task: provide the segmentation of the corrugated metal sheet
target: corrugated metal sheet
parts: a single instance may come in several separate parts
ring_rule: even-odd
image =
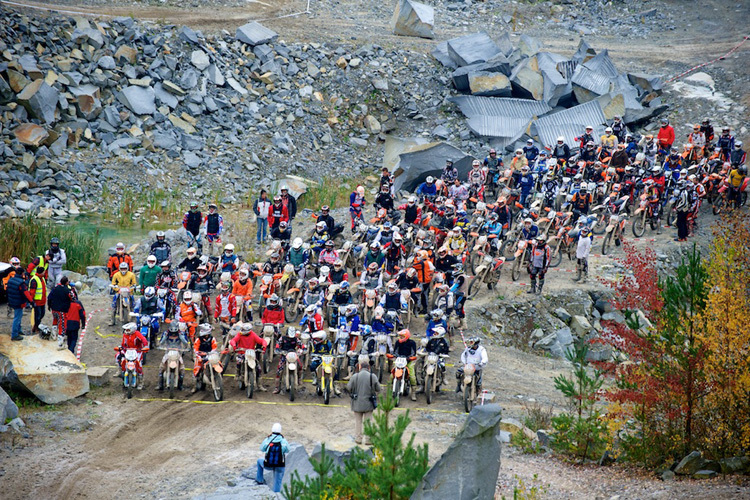
[[[610,78],[599,73],[594,72],[582,65],[579,65],[576,69],[571,79],[572,83],[577,85],[597,95],[602,95],[609,92],[611,82]]]
[[[618,78],[618,72],[614,64],[608,54],[608,52],[605,48],[605,50],[583,64],[583,66],[590,70],[603,75],[611,79]]]
[[[554,146],[558,136],[563,136],[569,146],[574,147],[576,137],[583,133],[586,126],[590,125],[594,126],[596,138],[603,134],[606,120],[600,105],[597,101],[591,101],[559,112],[544,116],[536,120],[532,126],[541,143],[546,146]]]
[[[474,134],[481,137],[504,137],[511,138],[520,137],[528,128],[531,119],[527,118],[513,118],[490,116],[476,116],[466,120],[467,125]]]
[[[558,62],[556,66],[557,71],[562,75],[563,75],[569,82],[578,65],[578,61],[571,60],[567,61]]]
[[[512,118],[521,118],[530,119],[535,116],[540,116],[552,110],[545,102],[526,99],[508,98],[500,98],[473,96],[457,96],[449,98],[450,101],[456,103],[467,118],[471,118],[477,116],[494,116]]]

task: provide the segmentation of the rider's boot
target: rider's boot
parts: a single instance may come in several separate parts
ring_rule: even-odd
[[[158,384],[157,391],[163,391],[164,389],[164,375],[165,374],[161,373],[159,375],[159,380]]]
[[[178,385],[177,389],[180,391],[184,390],[183,389],[184,374],[180,372],[178,380]]]
[[[533,294],[536,293],[536,278],[534,277],[531,278],[531,282],[530,289],[525,293],[529,294]]]
[[[460,393],[462,389],[462,386],[460,378],[457,382],[456,390],[455,391],[456,393]]]
[[[416,390],[412,389],[410,392],[410,396],[412,401],[416,401],[417,399],[416,394]]]
[[[539,281],[539,285],[536,291],[537,294],[541,295],[542,293],[542,289],[545,281],[544,279],[540,279]]]
[[[351,379],[352,373],[352,368],[351,366],[347,366],[347,375],[342,379],[347,381]]]
[[[582,277],[581,283],[586,283],[588,279],[588,269],[584,269]]]
[[[143,375],[137,375],[137,388],[138,390],[142,390],[143,388]]]
[[[199,379],[198,377],[194,377],[195,379],[195,383],[193,388],[191,391],[192,394],[198,392],[199,388]]]
[[[580,265],[577,265],[576,268],[576,276],[574,279],[575,282],[579,282],[581,280],[582,274],[582,270]]]
[[[280,378],[277,378],[276,380],[276,384],[273,394],[279,394],[281,391],[281,382]]]

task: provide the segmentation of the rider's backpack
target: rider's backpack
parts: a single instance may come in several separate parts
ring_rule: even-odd
[[[266,453],[264,463],[264,467],[272,468],[277,467],[285,467],[285,460],[284,455],[282,451],[282,447],[280,442],[276,441],[272,441],[269,445]]]

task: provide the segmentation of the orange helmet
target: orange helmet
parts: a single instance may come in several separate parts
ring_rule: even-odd
[[[403,329],[398,332],[398,341],[400,342],[404,342],[410,338],[410,331],[407,329]]]

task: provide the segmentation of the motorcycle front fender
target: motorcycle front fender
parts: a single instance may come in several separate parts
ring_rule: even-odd
[[[296,363],[287,363],[288,370],[291,371],[295,371],[297,367]]]
[[[178,362],[176,361],[170,361],[169,364],[169,368],[172,369],[177,369],[178,365]]]
[[[213,367],[214,371],[215,371],[219,374],[221,374],[223,371],[223,367],[219,365]]]
[[[434,372],[434,366],[432,365],[430,365],[426,367],[426,371],[427,375],[432,375]]]
[[[332,367],[328,366],[327,365],[324,369],[324,373],[327,374],[331,374],[332,372]]]
[[[465,376],[464,379],[464,384],[465,386],[469,386],[472,382],[472,377],[468,376]]]

